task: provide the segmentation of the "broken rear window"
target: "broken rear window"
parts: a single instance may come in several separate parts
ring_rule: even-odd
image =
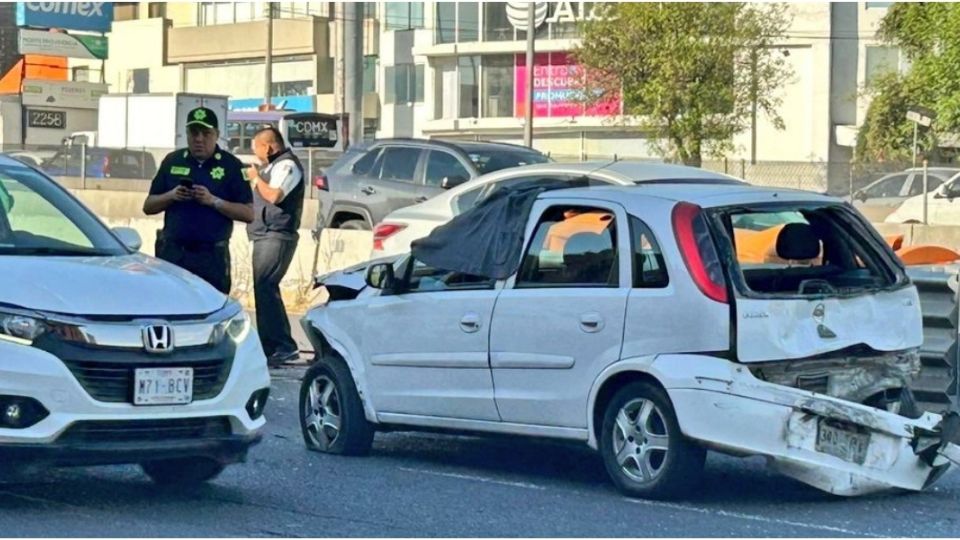
[[[897,284],[900,278],[899,271],[869,238],[868,225],[852,213],[843,211],[842,206],[819,206],[810,208],[744,209],[731,210],[724,215],[728,234],[733,240],[736,258],[745,286],[754,293],[781,295],[850,295],[872,290],[888,288]]]

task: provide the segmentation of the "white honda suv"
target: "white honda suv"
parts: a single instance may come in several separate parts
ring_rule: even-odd
[[[922,329],[918,293],[888,245],[849,204],[819,194],[753,187],[721,176],[710,179],[685,167],[657,168],[662,179],[627,187],[569,188],[569,182],[517,186],[493,196],[413,244],[412,255],[321,278],[332,300],[310,311],[303,323],[319,355],[302,382],[300,409],[302,431],[308,448],[331,453],[366,453],[378,429],[433,429],[546,437],[581,441],[598,450],[614,483],[627,494],[659,498],[682,493],[697,481],[707,448],[739,456],[762,455],[779,472],[835,494],[856,495],[889,488],[924,489],[959,459],[960,417],[919,411],[908,386],[918,371]]]
[[[41,172],[0,155],[0,385],[0,472],[24,471],[37,467],[137,463],[158,483],[175,484],[199,483],[214,478],[226,465],[244,460],[249,447],[259,441],[270,378],[259,340],[241,306],[195,276],[165,262],[137,253],[141,238],[131,229],[110,230],[71,195]]]

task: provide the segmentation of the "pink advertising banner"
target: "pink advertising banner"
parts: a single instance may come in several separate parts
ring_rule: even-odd
[[[569,53],[565,52],[538,53],[534,57],[534,70],[533,113],[534,117],[606,116],[619,114],[621,107],[620,98],[585,108],[579,98],[578,82],[582,72]],[[525,55],[517,54],[515,66],[515,117],[525,117],[526,89],[526,77],[527,73]]]

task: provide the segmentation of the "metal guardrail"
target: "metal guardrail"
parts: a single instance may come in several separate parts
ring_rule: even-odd
[[[924,342],[921,348],[921,372],[911,386],[919,405],[925,410],[938,413],[948,410],[957,410],[960,403],[960,348],[957,343],[960,336],[960,310],[960,266],[929,266],[908,267],[907,272],[918,289],[923,317]]]

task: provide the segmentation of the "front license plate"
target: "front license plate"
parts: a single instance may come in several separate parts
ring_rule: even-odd
[[[866,433],[861,433],[852,429],[837,426],[822,420],[818,427],[818,433],[816,445],[816,451],[835,456],[846,461],[858,464],[863,464],[866,458],[870,436]]]
[[[134,405],[166,405],[187,404],[192,401],[193,387],[193,368],[151,368],[135,370],[134,391]]]

